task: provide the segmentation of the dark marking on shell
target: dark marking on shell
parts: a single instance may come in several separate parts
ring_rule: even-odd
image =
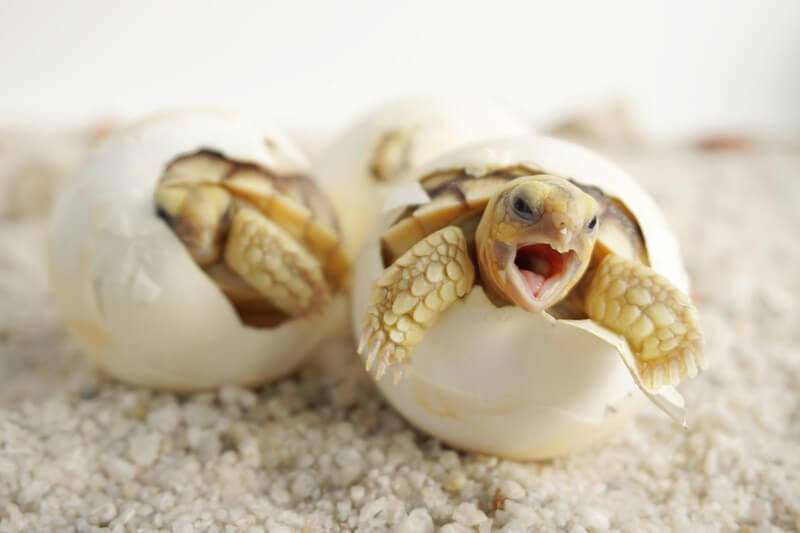
[[[466,169],[455,169],[433,172],[418,181],[431,199],[443,194],[454,194],[461,202],[466,203],[467,199],[463,186],[467,183],[484,179],[502,179],[509,181],[518,177],[545,174],[541,169],[535,169],[519,165],[512,167],[498,169],[477,176],[471,173]],[[400,213],[390,225],[393,225],[400,221],[413,215],[414,211],[424,204],[418,204],[409,206]]]
[[[420,183],[431,198],[452,187],[458,188],[461,193],[460,186],[466,182],[490,178],[499,178],[509,181],[518,177],[544,174],[545,172],[540,169],[535,169],[521,165],[498,169],[477,176],[471,173],[466,169],[458,169],[442,171],[431,174],[421,179]]]

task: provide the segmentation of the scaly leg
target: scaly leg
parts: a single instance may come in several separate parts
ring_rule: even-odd
[[[292,316],[310,315],[320,310],[330,299],[330,290],[325,280],[319,261],[282,228],[254,209],[247,207],[236,209],[231,225],[230,233],[224,254],[226,264],[248,284],[257,290],[278,309]]]
[[[625,337],[637,361],[638,371],[641,381],[646,387],[654,389],[666,384],[677,385],[685,376],[694,377],[700,368],[705,367],[702,351],[702,335],[697,323],[697,311],[685,294],[673,286],[663,277],[641,263],[610,254],[601,261],[595,272],[587,293],[586,308],[588,316],[605,327]]]
[[[460,228],[449,226],[429,235],[415,245],[387,268],[372,287],[371,303],[365,318],[358,350],[359,354],[366,352],[366,366],[368,371],[377,357],[380,361],[375,378],[380,379],[388,366],[408,362],[413,349],[422,339],[426,328],[432,325],[441,313],[454,302],[467,294],[474,282],[474,267],[469,257],[466,240]],[[396,380],[400,375],[400,367],[396,366]]]

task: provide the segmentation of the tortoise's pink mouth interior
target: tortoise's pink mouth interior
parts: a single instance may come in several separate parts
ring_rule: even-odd
[[[545,300],[559,284],[571,261],[575,256],[575,252],[571,250],[566,252],[559,252],[546,243],[526,244],[517,249],[514,263],[531,298],[538,301]]]

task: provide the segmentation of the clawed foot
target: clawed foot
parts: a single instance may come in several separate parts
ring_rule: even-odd
[[[655,389],[664,385],[677,385],[683,378],[696,376],[699,369],[706,368],[702,352],[702,334],[699,328],[697,312],[685,294],[647,266],[612,254],[603,259],[596,272],[587,295],[587,313],[593,320],[625,337],[636,359],[640,380],[646,388]]]
[[[371,294],[371,304],[365,317],[357,353],[365,356],[366,367],[369,372],[376,363],[375,378],[380,380],[389,366],[393,368],[395,382],[400,379],[409,362],[413,348],[422,340],[426,328],[433,324],[440,314],[459,298],[466,295],[474,282],[474,268],[468,254],[466,240],[462,231],[455,227],[446,227],[427,236],[385,269],[382,275],[373,286]]]

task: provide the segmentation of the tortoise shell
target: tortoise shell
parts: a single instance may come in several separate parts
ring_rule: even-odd
[[[426,203],[407,206],[381,236],[381,249],[384,266],[388,266],[420,240],[426,236],[448,225],[455,225],[463,230],[469,244],[473,249],[475,229],[488,202],[498,189],[511,180],[522,177],[548,174],[540,169],[522,165],[492,169],[482,173],[471,172],[465,168],[437,171],[420,178],[419,184],[431,200]],[[624,257],[636,259],[648,265],[647,252],[639,225],[629,209],[618,199],[605,194],[600,188],[583,184],[573,179],[568,180],[595,198],[600,206],[598,243]]]

